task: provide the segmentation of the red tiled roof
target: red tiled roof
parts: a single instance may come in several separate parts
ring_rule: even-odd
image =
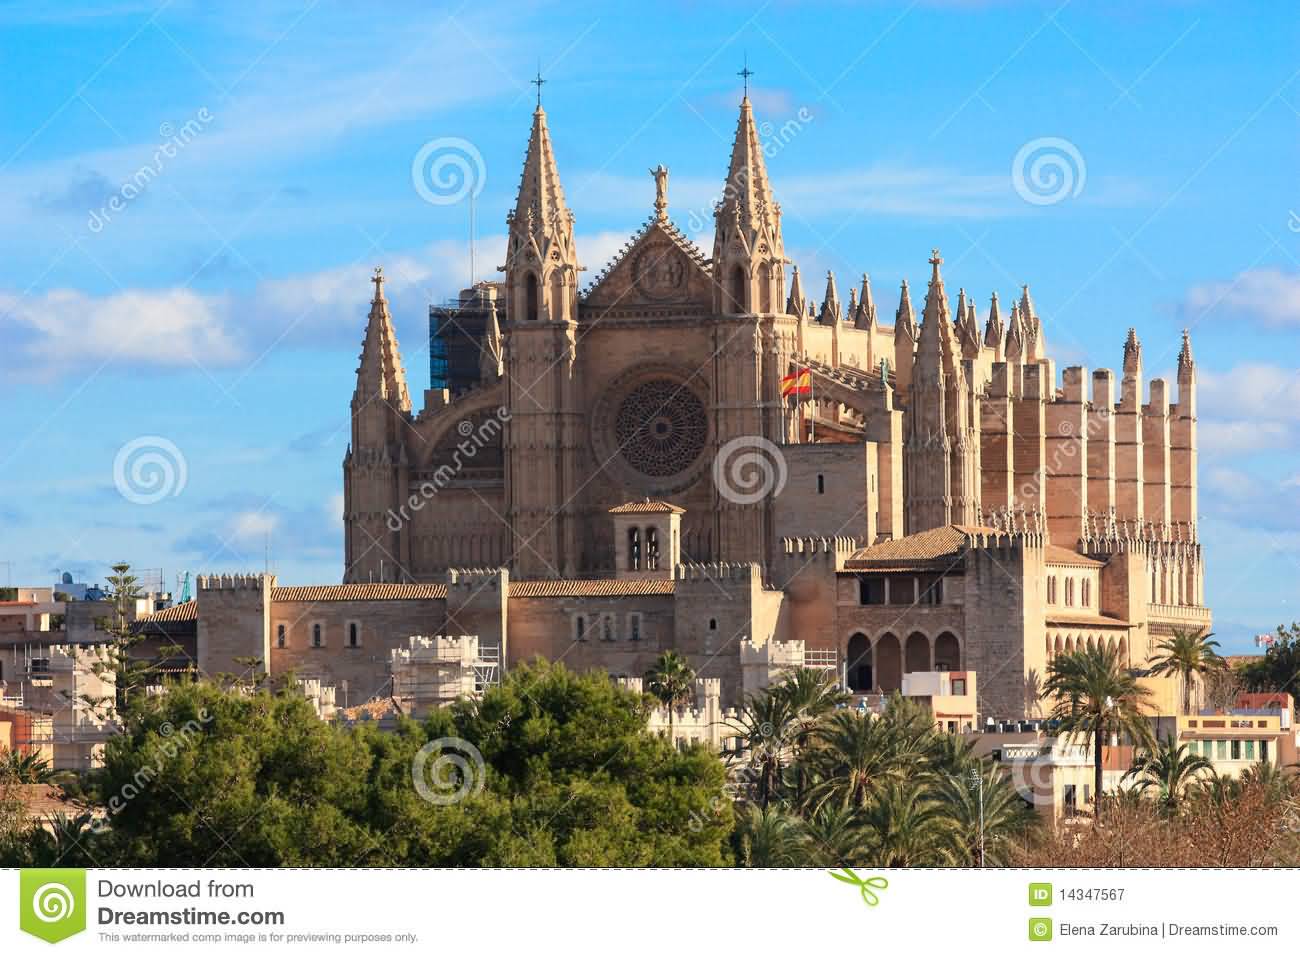
[[[666,501],[646,499],[642,501],[628,502],[610,509],[608,514],[637,514],[660,513],[685,514],[686,509]]]
[[[1106,616],[1083,613],[1061,612],[1052,611],[1046,614],[1046,624],[1083,625],[1101,627],[1129,627],[1130,623],[1126,620]]]
[[[1057,545],[1047,545],[1045,549],[1045,561],[1049,564],[1097,568],[1103,567],[1105,563],[1081,554],[1071,549]]]
[[[272,589],[271,600],[277,602],[383,601],[410,600],[446,600],[448,590],[445,584],[415,584],[366,583],[358,584],[311,586],[283,586]],[[566,597],[624,597],[646,595],[672,595],[676,589],[673,579],[633,580],[611,579],[590,579],[586,580],[551,580],[510,582],[509,596],[517,598]],[[198,602],[191,600],[139,618],[137,624],[197,621]]]
[[[509,592],[510,598],[575,597],[623,597],[649,595],[672,595],[675,590],[675,581],[671,579],[631,580],[554,580],[511,582]]]
[[[18,784],[10,786],[9,793],[20,800],[28,817],[41,818],[61,812],[70,816],[78,814],[86,808],[64,797],[60,787],[48,784]]]
[[[896,570],[911,570],[919,562],[932,562],[956,556],[966,544],[968,535],[975,534],[997,534],[995,529],[979,526],[947,525],[879,543],[855,552],[845,563],[845,568],[874,567],[886,568],[903,564],[910,567]]]
[[[137,621],[155,623],[189,621],[197,620],[197,601],[191,600],[167,607],[151,614],[139,616]]]
[[[448,589],[445,584],[358,583],[354,584],[319,586],[285,586],[272,589],[271,601],[290,602],[356,601],[373,600],[437,600],[446,598]]]

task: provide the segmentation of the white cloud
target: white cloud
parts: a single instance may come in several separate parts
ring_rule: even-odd
[[[275,515],[260,511],[246,511],[237,514],[233,519],[231,537],[235,542],[243,544],[262,541],[277,528],[278,521]]]
[[[116,359],[141,367],[176,368],[197,364],[212,370],[252,361],[270,348],[308,348],[360,343],[372,293],[371,276],[376,265],[384,266],[386,298],[397,323],[423,325],[429,304],[450,298],[470,283],[469,250],[463,241],[439,241],[419,250],[262,282],[244,294],[205,294],[186,288],[123,291],[98,297],[73,289],[58,289],[34,296],[0,292],[0,346],[24,358],[19,367],[45,378]],[[590,266],[582,282],[589,284],[629,237],[622,232],[604,232],[576,238],[580,259]],[[496,267],[504,260],[505,236],[482,237],[476,245],[477,278],[500,279]]]
[[[1202,458],[1209,462],[1237,455],[1288,446],[1292,441],[1291,430],[1283,423],[1242,420],[1222,421],[1201,421],[1198,426],[1198,445]]]
[[[1273,327],[1300,326],[1300,274],[1288,272],[1272,267],[1245,270],[1229,281],[1209,282],[1192,287],[1185,296],[1184,309],[1198,319],[1208,314],[1219,311]]]

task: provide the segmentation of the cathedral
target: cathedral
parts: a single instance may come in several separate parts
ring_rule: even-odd
[[[981,323],[974,295],[947,293],[940,254],[933,250],[918,312],[904,280],[891,326],[884,324],[867,274],[843,297],[830,273],[820,298],[784,252],[782,220],[749,97],[742,101],[708,254],[671,221],[668,169],[657,167],[649,217],[591,283],[580,286],[581,256],[544,109],[534,111],[500,282],[479,284],[461,299],[484,311],[475,384],[429,390],[415,413],[378,269],[352,399],[352,438],[344,463],[345,584],[281,589],[268,575],[201,578],[197,601],[160,613],[159,623],[191,621],[202,667],[230,672],[241,657],[261,657],[269,667],[380,693],[423,636],[473,636],[508,665],[538,656],[636,678],[662,650],[676,649],[734,705],[786,666],[827,667],[857,693],[893,691],[910,672],[978,671],[981,714],[1015,718],[1041,713],[1037,689],[1052,655],[1087,645],[1113,646],[1140,670],[1156,641],[1176,629],[1208,629],[1197,519],[1196,366],[1184,332],[1174,392],[1162,378],[1144,382],[1141,343],[1130,328],[1119,370],[1056,369],[1028,286],[1005,305],[993,294]]]

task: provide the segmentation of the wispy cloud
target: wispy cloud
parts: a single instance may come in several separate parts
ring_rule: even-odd
[[[1230,280],[1202,283],[1191,288],[1184,299],[1183,312],[1194,318],[1220,314],[1255,322],[1265,326],[1281,328],[1300,326],[1300,273],[1285,271],[1271,266],[1243,271]]]

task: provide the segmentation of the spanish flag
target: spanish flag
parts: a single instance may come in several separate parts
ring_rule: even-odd
[[[783,377],[781,381],[781,393],[782,397],[796,396],[797,397],[812,395],[811,372],[809,368],[805,367]]]

